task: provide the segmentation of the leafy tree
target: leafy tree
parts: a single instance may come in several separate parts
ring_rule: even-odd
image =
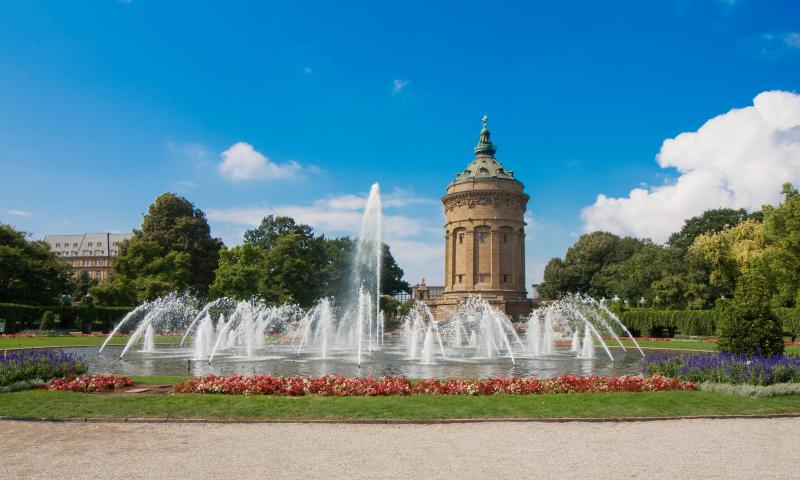
[[[264,218],[258,227],[245,233],[244,245],[221,250],[220,264],[210,291],[211,297],[228,296],[235,298],[248,298],[256,295],[272,302],[294,302],[307,307],[324,295],[340,298],[352,294],[353,287],[350,283],[351,263],[356,247],[356,242],[347,237],[327,239],[323,236],[315,236],[310,226],[297,223],[289,217],[275,217],[269,216]],[[383,245],[382,290],[383,294],[392,294],[398,291],[407,291],[409,285],[402,280],[403,272],[391,254],[388,246]]]
[[[311,226],[303,224],[297,224],[293,218],[284,216],[273,217],[273,215],[269,215],[263,218],[260,225],[254,229],[246,231],[244,235],[244,243],[252,245],[256,245],[267,251],[272,250],[279,238],[288,234],[293,233],[298,234],[298,238],[304,248],[306,247],[310,248],[316,237]]]
[[[771,275],[774,292],[773,304],[777,306],[795,306],[800,295],[800,193],[789,183],[783,185],[782,192],[784,196],[784,202],[778,206],[765,206],[763,210],[764,214],[764,240],[771,248],[765,253],[765,260],[768,264]]]
[[[58,303],[58,298],[69,290],[69,266],[53,254],[46,243],[38,241],[28,241],[28,234],[17,230],[6,224],[0,224],[0,302],[40,305],[54,305]]]
[[[90,289],[90,293],[104,305],[116,305],[129,306],[145,300],[151,300],[172,291],[185,289],[192,286],[191,258],[189,254],[167,249],[153,241],[135,237],[129,241],[122,243],[117,257],[114,263],[114,274],[109,283],[99,285]]]
[[[696,238],[702,235],[707,235],[717,233],[737,225],[749,217],[749,215],[745,209],[739,209],[722,208],[704,211],[704,213],[686,220],[682,229],[678,232],[672,234],[669,238],[667,244],[686,252]]]
[[[211,237],[209,225],[203,212],[186,199],[171,193],[165,193],[157,197],[144,216],[141,231],[135,231],[134,239],[152,242],[160,246],[164,253],[173,252],[187,255],[190,270],[189,285],[201,295],[205,295],[214,278],[214,273],[218,266],[219,252],[223,242],[219,239]]]
[[[547,263],[544,274],[544,281],[539,291],[542,295],[549,298],[555,298],[566,293],[577,292],[588,293],[596,297],[604,296],[606,292],[599,283],[591,284],[594,277],[606,266],[624,261],[632,256],[645,245],[643,241],[629,237],[622,238],[608,232],[593,232],[581,236],[567,251],[564,260],[556,258]]]
[[[763,254],[768,247],[765,236],[765,225],[752,220],[746,220],[733,227],[713,234],[698,236],[690,248],[691,252],[705,259],[710,267],[710,282],[724,290],[731,292],[735,289],[737,280],[743,267],[753,259]]]
[[[763,263],[756,260],[742,270],[736,289],[732,306],[723,309],[720,314],[718,330],[719,350],[731,353],[750,355],[759,353],[767,356],[780,355],[784,349],[782,325],[770,307],[770,290],[769,281],[763,270]]]
[[[99,284],[99,280],[94,278],[90,277],[87,271],[82,271],[72,279],[71,286],[71,292],[73,297],[77,298],[81,298],[87,295],[91,288]]]

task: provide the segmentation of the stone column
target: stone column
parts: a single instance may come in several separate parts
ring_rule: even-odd
[[[491,278],[491,288],[498,291],[501,287],[500,279],[500,252],[501,248],[500,241],[500,231],[494,226],[492,226],[490,232],[490,238],[491,272],[490,270]]]
[[[465,277],[466,282],[464,282],[463,290],[473,290],[475,283],[475,274],[474,269],[475,265],[474,250],[474,243],[476,240],[474,233],[474,227],[470,226],[470,228],[464,231],[465,239]]]

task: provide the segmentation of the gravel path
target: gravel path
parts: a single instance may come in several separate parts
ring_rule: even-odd
[[[185,479],[270,478],[347,479],[408,478],[431,479],[593,478],[800,478],[800,418],[777,419],[683,420],[627,423],[502,423],[426,425],[264,424],[82,424],[0,421],[0,479],[110,479],[153,478]]]

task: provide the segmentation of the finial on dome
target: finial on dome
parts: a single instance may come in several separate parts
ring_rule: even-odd
[[[474,150],[475,154],[487,154],[491,156],[496,152],[496,148],[492,143],[490,139],[491,132],[488,129],[488,115],[483,115],[482,120],[483,126],[480,135],[479,141]]]

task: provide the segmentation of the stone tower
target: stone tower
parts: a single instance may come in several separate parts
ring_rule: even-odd
[[[497,308],[511,316],[526,315],[532,307],[532,301],[528,299],[525,286],[524,215],[529,197],[523,191],[524,185],[515,178],[513,172],[505,169],[494,157],[496,149],[491,140],[485,115],[478,144],[474,148],[475,157],[447,188],[447,193],[442,198],[446,214],[445,235],[445,286],[442,300],[428,302],[438,317],[445,318],[447,313],[458,301],[471,294],[479,294]]]

